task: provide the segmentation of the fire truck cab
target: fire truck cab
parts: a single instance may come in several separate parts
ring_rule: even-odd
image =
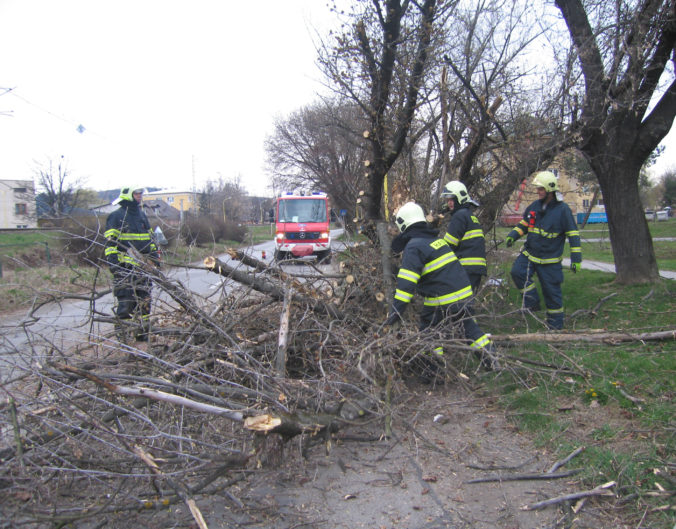
[[[331,259],[330,218],[329,204],[327,194],[320,192],[314,192],[307,195],[288,192],[277,198],[276,211],[275,260],[281,260],[292,256],[299,257],[315,255],[320,262],[329,263]]]

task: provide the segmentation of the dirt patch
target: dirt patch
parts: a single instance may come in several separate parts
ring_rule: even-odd
[[[534,511],[523,510],[522,506],[580,489],[572,479],[509,481],[471,484],[469,480],[490,476],[545,472],[554,462],[550,455],[535,449],[530,439],[519,434],[489,398],[478,398],[452,386],[425,392],[419,387],[410,387],[409,402],[394,421],[394,435],[390,438],[372,439],[382,433],[382,424],[342,431],[330,444],[315,444],[303,458],[298,440],[279,448],[278,459],[284,462],[273,470],[260,470],[244,485],[230,491],[249,508],[245,511],[237,508],[233,499],[201,506],[210,528],[231,527],[233,523],[252,528],[326,527],[337,528],[447,528],[470,527],[474,529],[560,527],[622,527],[615,522],[599,517],[602,513],[580,514],[573,519],[563,506]]]

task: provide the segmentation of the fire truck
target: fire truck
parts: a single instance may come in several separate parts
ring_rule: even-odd
[[[282,260],[291,257],[300,257],[315,255],[318,262],[330,263],[331,257],[330,218],[329,203],[327,195],[321,192],[314,192],[310,194],[296,194],[289,192],[277,197],[276,212],[275,259]]]

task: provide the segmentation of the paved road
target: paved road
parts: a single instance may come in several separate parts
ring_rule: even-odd
[[[69,301],[45,305],[35,312],[33,319],[28,318],[25,313],[14,317],[5,318],[0,324],[0,382],[8,375],[8,371],[24,369],[40,355],[45,343],[52,344],[55,350],[61,350],[86,342],[93,335],[104,336],[112,331],[111,323],[91,323],[90,319],[92,312],[109,317],[112,313],[114,299],[111,293],[95,301],[94,306],[88,301]],[[208,297],[230,288],[227,279],[203,269],[193,268],[177,268],[165,272],[168,278],[179,281],[197,296]],[[250,247],[246,250],[259,260],[272,262],[274,254],[274,241],[270,241]],[[158,307],[169,300],[165,293],[160,293],[154,304]],[[296,273],[311,273],[312,269],[308,267],[293,268]],[[343,230],[331,230],[332,238],[337,238]],[[218,257],[225,262],[232,261],[228,255],[224,254]],[[339,243],[332,243],[333,250],[338,250],[343,246]]]

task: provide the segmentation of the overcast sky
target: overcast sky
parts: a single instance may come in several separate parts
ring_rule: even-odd
[[[147,186],[192,188],[193,176],[198,189],[207,179],[240,177],[252,194],[267,194],[263,144],[276,116],[283,116],[317,99],[316,93],[323,91],[315,64],[314,29],[326,28],[332,21],[324,0],[260,0],[251,2],[215,0],[0,0],[0,88],[14,89],[0,97],[0,179],[33,178],[36,163],[64,156],[73,175],[85,178],[88,186],[97,189],[119,188],[127,182]]]
[[[324,33],[334,22],[324,0],[265,0],[251,1],[199,0],[0,0],[0,88],[13,90],[0,96],[0,179],[31,179],[37,164],[64,157],[73,176],[82,178],[88,186],[97,190],[119,188],[126,183],[165,188],[200,188],[208,179],[240,177],[251,194],[270,194],[265,167],[264,139],[272,132],[272,121],[316,100],[318,92],[324,92],[315,63],[315,30]],[[669,148],[654,171],[676,166],[676,130],[665,140]]]

